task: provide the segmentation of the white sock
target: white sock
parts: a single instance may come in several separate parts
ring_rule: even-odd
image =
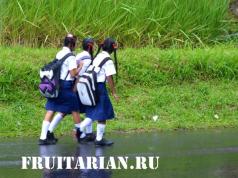
[[[81,123],[80,128],[81,131],[83,132],[87,126],[91,124],[92,122],[93,121],[89,118],[85,118]]]
[[[80,127],[81,127],[81,123],[83,122],[75,124],[75,126],[78,130],[79,128],[80,130],[82,133],[80,137],[81,138],[83,138],[87,135],[82,131],[81,131]]]
[[[41,140],[45,140],[47,136],[47,132],[50,125],[50,122],[48,121],[43,121],[42,126],[42,128],[40,138]]]
[[[97,133],[96,140],[98,141],[102,140],[104,132],[105,132],[105,129],[106,125],[104,124],[99,124],[98,122],[97,127]]]
[[[77,123],[76,125],[75,123],[75,128],[79,128],[80,130],[80,127],[81,123]]]
[[[91,123],[87,126],[86,126],[85,130],[86,134],[89,134],[93,132],[93,124]]]
[[[59,113],[55,115],[51,123],[50,124],[48,131],[49,130],[52,134],[53,131],[63,118],[62,114]]]

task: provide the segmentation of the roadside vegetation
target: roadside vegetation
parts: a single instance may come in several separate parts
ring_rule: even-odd
[[[159,47],[169,47],[174,46],[178,47],[195,46],[203,46],[206,44],[214,44],[231,40],[235,40],[237,28],[236,18],[231,18],[229,7],[230,0],[201,0],[197,1],[185,0],[145,0],[141,1],[135,0],[66,0],[34,0],[30,1],[22,0],[15,0],[11,1],[5,0],[0,0],[0,15],[1,19],[0,30],[1,35],[0,39],[2,44],[9,45],[14,45],[18,44],[36,47],[42,46],[55,47],[61,44],[62,37],[67,32],[73,32],[81,39],[87,36],[91,36],[100,41],[107,36],[115,37],[119,42],[121,46],[128,47],[144,47],[148,45]]]
[[[44,114],[45,99],[41,97],[38,88],[40,67],[52,60],[62,44],[62,39],[66,33],[71,32],[77,35],[79,43],[85,37],[93,37],[99,44],[106,36],[114,37],[119,43],[118,57],[119,61],[119,73],[117,77],[117,88],[121,99],[119,103],[114,103],[117,118],[106,127],[110,131],[129,131],[138,130],[149,131],[154,129],[159,130],[190,129],[225,127],[238,127],[238,70],[237,29],[238,3],[234,0],[201,0],[197,1],[185,0],[87,0],[33,0],[29,1],[23,0],[0,0],[0,136],[30,136],[39,134]],[[71,116],[67,116],[55,133],[60,134],[70,133],[73,123]]]
[[[118,104],[114,103],[117,118],[108,125],[108,131],[125,131],[142,130],[149,131],[153,129],[162,130],[185,129],[211,128],[222,127],[238,127],[238,105],[237,101],[238,95],[238,57],[238,51],[235,45],[219,45],[219,46],[200,48],[172,49],[163,50],[148,47],[139,49],[128,48],[118,52],[118,58],[120,62],[117,86],[121,101]],[[45,100],[40,94],[38,90],[39,76],[39,68],[53,58],[58,49],[50,48],[0,47],[0,124],[0,136],[33,135],[38,135],[40,131],[41,125],[45,110],[44,108]],[[71,116],[67,116],[57,130],[58,134],[69,133],[73,128],[73,122]]]

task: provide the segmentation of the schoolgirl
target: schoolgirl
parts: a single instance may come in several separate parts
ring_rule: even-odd
[[[57,140],[54,136],[53,132],[49,132],[50,123],[56,111],[60,113],[59,114],[55,116],[62,118],[67,114],[72,114],[72,115],[77,128],[80,124],[79,105],[76,93],[72,90],[75,78],[78,74],[81,68],[81,66],[78,67],[77,65],[75,56],[71,56],[66,59],[62,65],[60,73],[60,89],[59,94],[57,98],[49,99],[47,99],[46,107],[47,113],[46,111],[45,117],[42,124],[42,128],[40,138],[38,144],[41,145],[56,144]],[[61,51],[59,51],[56,55],[56,59],[61,59],[66,55],[71,52],[74,51],[76,43],[76,38],[73,34],[69,34],[65,37],[64,42],[64,46]]]
[[[82,66],[81,70],[80,71],[76,77],[77,77],[81,76],[92,62],[93,56],[93,52],[94,40],[91,38],[84,38],[82,42],[82,47],[83,51],[77,54],[76,57],[76,62],[78,66]],[[92,123],[88,123],[88,119],[89,118],[86,118],[84,124],[87,124],[85,131],[79,136],[79,134],[77,138],[79,142],[84,141],[91,141],[95,139],[95,135],[93,134]],[[56,114],[51,123],[49,127],[49,132],[52,133],[53,133],[53,131],[64,117],[65,116],[60,113]],[[85,113],[85,108],[81,103],[79,99],[78,100],[80,112],[81,113]],[[75,124],[75,128],[76,128],[81,125],[79,124]],[[78,99],[78,96],[76,92],[77,97]]]
[[[82,64],[82,68],[79,73],[79,77],[83,75],[83,74],[88,68],[92,63],[93,58],[94,46],[94,40],[91,38],[86,38],[82,41],[82,45],[83,51],[76,56],[76,60],[78,64]],[[86,141],[86,142],[95,140],[95,134],[93,134],[93,126],[91,121],[92,120],[86,117],[84,120],[84,125],[79,124],[81,125],[79,126],[85,128],[85,129],[80,136],[80,138],[79,142]],[[80,113],[85,113],[85,106],[83,106],[79,99],[80,110]],[[78,137],[79,139],[79,135],[77,137],[77,133],[78,134],[81,134],[76,132],[77,139]]]
[[[112,60],[108,60],[102,67],[98,74],[97,75],[97,81],[98,101],[95,107],[86,107],[86,115],[87,119],[83,120],[81,124],[80,129],[76,129],[79,136],[83,131],[85,127],[90,124],[94,121],[98,121],[97,126],[97,131],[95,143],[96,146],[108,146],[113,144],[114,143],[103,138],[103,137],[105,130],[106,124],[106,120],[113,119],[114,117],[114,112],[106,87],[106,82],[107,80],[112,95],[116,101],[119,101],[119,98],[116,93],[115,87],[112,76],[116,74],[117,64],[116,62],[116,69]],[[103,44],[100,45],[100,47],[103,51],[101,52],[94,58],[93,63],[94,66],[98,66],[104,59],[110,57],[113,51],[116,59],[116,42],[112,38],[108,38],[104,40]]]

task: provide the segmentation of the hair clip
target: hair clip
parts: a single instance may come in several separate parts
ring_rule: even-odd
[[[114,49],[117,49],[118,47],[116,43],[113,43],[112,45]]]
[[[67,33],[67,37],[72,38],[74,37],[73,34],[69,33],[68,35]]]

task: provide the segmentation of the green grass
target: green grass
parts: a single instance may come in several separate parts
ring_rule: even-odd
[[[119,55],[120,67],[117,86],[121,101],[117,104],[112,100],[115,108],[116,115],[116,119],[109,122],[107,129],[110,131],[125,131],[142,130],[149,131],[153,129],[161,130],[184,129],[212,128],[217,127],[238,127],[238,104],[237,102],[238,94],[237,90],[238,86],[238,52],[235,46],[217,46],[212,48],[194,49],[175,49],[161,50],[157,48],[148,48],[119,50]],[[54,57],[58,49],[48,48],[0,47],[0,124],[0,136],[31,135],[38,135],[40,131],[45,111],[44,107],[45,103],[45,99],[41,97],[38,90],[39,76],[38,72],[41,66]],[[72,116],[67,116],[63,122],[57,129],[56,134],[69,133],[73,127]],[[158,114],[158,120],[154,121],[152,117]],[[218,118],[214,117],[218,114]]]
[[[175,46],[204,46],[204,44],[217,42],[221,36],[229,34],[230,31],[229,24],[235,24],[228,14],[228,9],[230,0],[201,0],[197,1],[193,0],[145,0],[141,1],[133,0],[52,0],[31,0],[33,1],[19,0],[10,1],[4,0],[0,0],[0,6],[1,28],[0,26],[1,40],[1,44],[24,44],[30,46],[58,46],[64,35],[68,32],[74,33],[81,39],[87,36],[92,36],[99,41],[108,36],[114,36],[123,46],[138,47],[145,46],[149,44],[162,47]],[[237,25],[235,25],[234,29],[237,29]]]

